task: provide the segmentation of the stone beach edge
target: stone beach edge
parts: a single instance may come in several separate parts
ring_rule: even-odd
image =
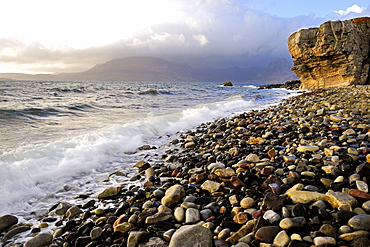
[[[144,160],[136,164],[140,176],[146,177],[142,186],[120,187],[109,188],[82,205],[72,205],[68,203],[59,203],[40,219],[38,226],[19,224],[17,216],[7,215],[0,217],[0,239],[4,247],[57,246],[139,246],[143,247],[154,246],[235,246],[239,247],[258,246],[369,246],[370,194],[367,187],[370,177],[370,86],[330,88],[308,92],[287,99],[278,105],[257,111],[252,110],[231,118],[224,118],[198,126],[195,130],[182,133],[178,139],[172,141],[170,147],[159,162],[152,163]],[[27,237],[23,242],[21,236]]]

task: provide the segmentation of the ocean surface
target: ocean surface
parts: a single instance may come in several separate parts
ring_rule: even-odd
[[[169,142],[177,137],[180,132],[193,129],[200,124],[224,117],[229,117],[253,109],[261,109],[278,103],[283,99],[298,93],[282,89],[258,90],[255,85],[239,83],[234,83],[234,87],[222,87],[219,83],[155,82],[73,82],[43,81],[0,81],[0,215],[13,214],[27,220],[28,215],[41,214],[60,201],[73,202],[84,199],[75,198],[79,195],[95,196],[106,187],[141,182],[128,180],[138,172],[132,166],[138,161],[148,157],[159,157],[168,147]],[[149,145],[157,148],[147,151],[135,152],[141,145]],[[125,176],[111,175],[116,171],[121,171]]]

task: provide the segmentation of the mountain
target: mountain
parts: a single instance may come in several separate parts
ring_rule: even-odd
[[[283,83],[287,81],[294,80],[298,80],[298,77],[291,71],[292,65],[286,59],[282,58],[277,58],[269,63],[269,65],[262,70],[258,75],[254,77],[252,81],[256,83],[262,83],[262,82],[270,84],[277,83]]]
[[[60,74],[60,76],[67,79],[84,80],[109,81],[185,81],[194,81],[194,70],[189,65],[178,63],[172,63],[160,58],[146,57],[128,57],[130,58],[114,59],[103,64],[99,64],[88,70],[80,73]]]
[[[184,63],[178,63],[170,62],[160,58],[148,57],[130,57],[128,58],[114,59],[102,64],[99,64],[86,71],[77,73],[65,73],[54,75],[46,75],[8,74],[0,74],[0,78],[11,78],[17,80],[66,80],[97,81],[157,81],[180,82],[203,82],[207,81],[221,82],[226,81],[260,83],[283,83],[288,80],[296,79],[294,73],[290,71],[291,65],[284,59],[277,59],[273,61],[265,68],[256,67],[244,68],[236,66],[222,69],[209,68],[195,69]]]

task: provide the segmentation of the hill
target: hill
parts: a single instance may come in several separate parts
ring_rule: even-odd
[[[65,73],[54,75],[43,74],[41,75],[17,74],[0,74],[1,78],[9,78],[17,80],[62,80],[101,81],[146,81],[191,82],[200,82],[209,81],[220,82],[228,80],[236,82],[267,83],[283,83],[288,80],[296,79],[294,73],[290,70],[291,66],[285,59],[277,59],[273,61],[265,68],[256,67],[244,68],[236,66],[222,69],[209,68],[201,69],[195,69],[184,63],[178,63],[170,62],[160,58],[148,57],[130,57],[128,58],[114,59],[102,64],[99,64],[86,71],[77,73]]]

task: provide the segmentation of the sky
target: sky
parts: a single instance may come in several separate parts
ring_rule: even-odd
[[[290,59],[286,42],[290,34],[302,28],[316,27],[328,20],[344,20],[362,16],[370,16],[370,1],[356,0],[192,0],[137,0],[133,1],[121,0],[0,0],[0,73],[56,73],[85,71],[97,64],[106,62],[112,59],[135,56],[147,56],[163,58],[173,62],[186,63],[194,67],[233,67],[265,66],[273,59],[282,57]]]

